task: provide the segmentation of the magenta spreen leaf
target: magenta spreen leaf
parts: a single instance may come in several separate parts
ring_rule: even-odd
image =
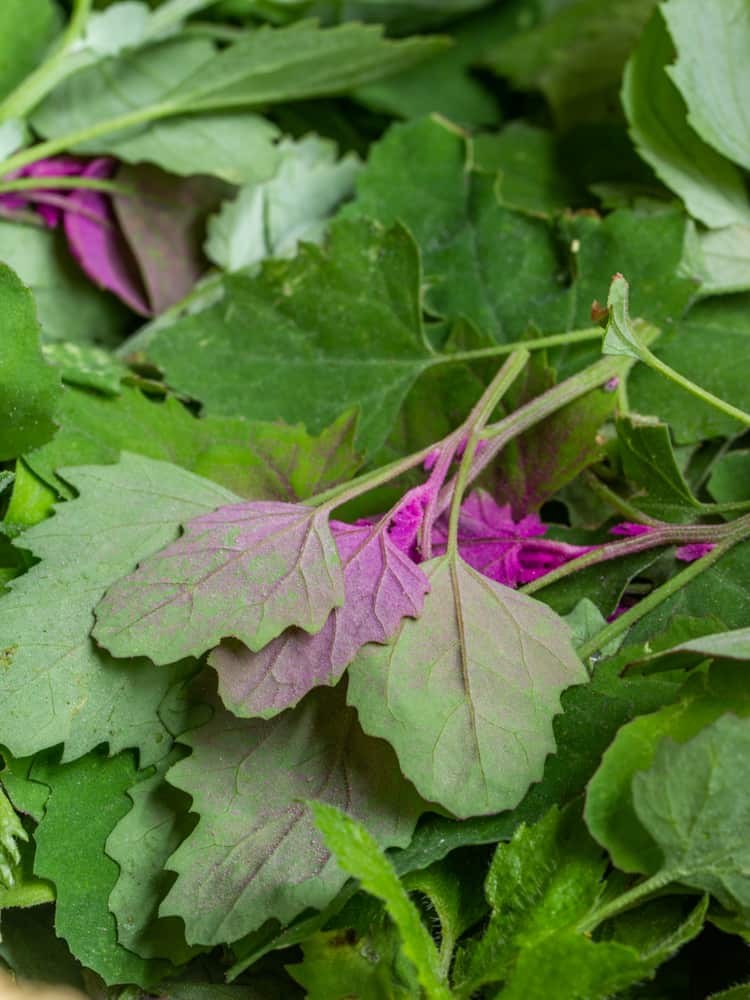
[[[66,200],[64,215],[64,230],[71,250],[86,274],[98,285],[113,292],[137,313],[148,317],[151,313],[136,266],[128,246],[116,224],[108,196],[94,190],[81,189],[72,193]],[[110,158],[99,158],[89,163],[81,173],[82,178],[108,178],[113,171],[114,161]]]
[[[344,603],[343,574],[325,513],[302,505],[273,502],[251,502],[226,506],[188,522],[181,539],[142,563],[137,570],[111,587],[96,610],[97,623],[92,635],[115,656],[131,656],[134,649],[159,664],[170,663],[189,655],[199,656],[227,637],[236,637],[252,649],[258,650],[292,624],[311,632],[321,629],[333,607]]]
[[[289,629],[257,653],[232,640],[225,641],[210,654],[209,662],[219,676],[219,693],[226,707],[237,716],[268,718],[295,704],[312,688],[321,685],[334,685],[362,646],[369,642],[386,643],[403,617],[418,617],[429,588],[427,577],[392,541],[384,531],[374,532],[370,527],[333,522],[331,526],[344,570],[345,603],[333,610],[321,631],[313,635],[298,628]]]
[[[499,506],[487,491],[477,490],[462,503],[458,529],[458,545],[461,556],[470,565],[495,581],[511,587],[529,582],[587,552],[590,548],[541,538],[548,528],[535,514],[530,514],[517,521],[513,519],[509,505]],[[436,556],[446,551],[448,518],[444,516],[436,524],[433,533],[433,552]]]

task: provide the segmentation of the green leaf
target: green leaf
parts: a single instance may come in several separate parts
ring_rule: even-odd
[[[184,79],[166,97],[186,112],[243,106],[258,106],[342,92],[406,68],[446,48],[446,41],[439,38],[409,38],[402,41],[384,39],[382,27],[351,24],[329,29],[320,29],[314,21],[304,21],[288,29],[259,28],[225,48],[197,71]]]
[[[303,422],[315,434],[349,408],[359,405],[361,414],[357,440],[361,448],[373,451],[390,431],[406,392],[433,356],[423,337],[419,297],[420,274],[417,250],[407,231],[397,226],[388,231],[366,222],[341,222],[333,225],[326,248],[305,246],[293,261],[268,261],[260,276],[230,275],[225,278],[226,297],[221,303],[155,333],[148,355],[164,370],[169,385],[202,401],[208,413]]]
[[[632,791],[635,814],[657,844],[663,858],[657,872],[660,883],[677,882],[711,893],[729,910],[739,910],[746,918],[750,910],[750,862],[746,832],[750,816],[750,800],[745,784],[736,778],[742,774],[750,747],[750,719],[725,714],[704,728],[688,742],[680,744],[668,739],[659,744],[651,769],[633,777]]]
[[[655,5],[655,0],[614,0],[604,6],[600,0],[575,0],[552,8],[554,13],[540,24],[525,32],[513,36],[486,54],[482,61],[500,75],[509,76],[517,89],[539,89],[544,93],[561,125],[568,126],[576,121],[603,118],[609,113],[625,61]]]
[[[38,778],[50,785],[51,793],[44,816],[35,833],[36,849],[35,872],[53,882],[56,889],[55,929],[83,964],[97,972],[107,984],[134,983],[144,987],[158,981],[168,969],[164,966],[144,961],[118,943],[114,917],[108,911],[107,898],[118,877],[117,865],[104,852],[105,839],[127,810],[126,792],[136,779],[136,769],[130,755],[125,753],[109,759],[97,754],[91,754],[68,765],[46,765],[38,769]]]
[[[215,52],[214,44],[203,38],[177,37],[108,59],[103,59],[63,81],[32,113],[31,122],[35,131],[45,138],[52,138],[85,129],[103,121],[158,104],[171,91],[211,59]],[[142,137],[149,129],[148,125],[137,130],[105,137],[75,146],[74,152],[115,153],[119,141],[131,142]]]
[[[310,936],[302,943],[303,961],[286,967],[287,972],[304,988],[307,1000],[344,1000],[353,996],[360,1000],[409,1000],[420,993],[420,987],[412,966],[401,958],[398,931],[393,927],[376,926],[369,929],[366,936],[358,940],[349,932],[333,931]]]
[[[750,70],[746,56],[750,43],[750,11],[743,0],[728,0],[705,7],[695,0],[667,0],[661,8],[677,51],[677,61],[669,71],[688,105],[688,120],[704,140],[730,159],[750,170],[750,125],[747,118],[747,107],[743,97],[750,88]]]
[[[690,213],[710,227],[720,227],[750,220],[750,202],[740,171],[700,139],[687,122],[685,103],[670,77],[670,64],[674,57],[674,49],[661,14],[657,12],[645,29],[625,71],[621,99],[630,125],[630,134],[640,154],[653,168],[659,178],[683,200]]]
[[[129,374],[125,365],[106,350],[89,344],[64,341],[43,344],[42,352],[46,360],[59,370],[61,379],[67,384],[90,389],[109,395],[119,395],[122,378]],[[55,414],[57,422],[60,406],[60,402]]]
[[[327,847],[332,851],[338,863],[346,872],[359,880],[363,889],[383,901],[387,911],[399,930],[404,951],[415,966],[420,983],[427,996],[436,1000],[450,997],[451,993],[441,974],[438,955],[435,945],[417,910],[389,861],[383,854],[377,841],[364,826],[328,803],[310,801],[310,805],[316,825],[322,834]]]
[[[216,264],[225,270],[234,271],[255,266],[267,257],[293,257],[300,241],[319,243],[323,241],[329,217],[339,202],[351,194],[360,163],[356,155],[350,154],[338,162],[336,145],[311,134],[298,142],[283,140],[278,146],[279,164],[273,177],[243,186],[234,200],[225,202],[220,212],[209,220],[206,254]]]
[[[280,133],[276,125],[260,115],[248,112],[231,111],[207,113],[199,116],[183,115],[151,123],[148,127],[122,136],[98,140],[96,145],[127,163],[135,164],[145,162],[154,164],[170,174],[181,176],[210,175],[234,185],[262,181],[272,176],[278,164],[279,156],[275,141]]]
[[[170,687],[192,667],[182,663],[165,670],[155,670],[149,660],[118,662],[94,645],[89,635],[93,622],[93,607],[109,585],[132,569],[135,563],[175,539],[181,522],[237,498],[225,489],[168,464],[126,454],[118,465],[69,469],[65,478],[81,493],[78,499],[59,505],[54,516],[23,533],[21,544],[42,561],[9,584],[10,590],[1,599],[3,608],[0,647],[7,651],[7,664],[0,674],[0,733],[13,755],[23,756],[64,742],[64,760],[72,760],[105,741],[113,753],[125,747],[139,747],[142,766],[160,758],[169,751],[169,736],[157,712]]]
[[[83,275],[70,254],[61,233],[35,226],[18,224],[0,219],[0,259],[8,264],[33,293],[44,342],[60,340],[111,345],[118,343],[130,320],[130,314],[113,296],[98,289]]]
[[[405,619],[388,647],[364,647],[349,668],[349,702],[356,706],[364,730],[393,744],[403,771],[426,799],[438,802],[457,816],[487,814],[516,806],[531,783],[541,778],[545,756],[553,750],[552,719],[560,710],[559,694],[568,686],[585,682],[588,675],[572,649],[565,624],[544,605],[482,576],[458,558],[446,555],[421,565],[431,584],[420,619]]]
[[[185,795],[165,782],[164,777],[168,769],[184,756],[184,752],[174,751],[158,763],[153,774],[129,788],[127,793],[132,801],[132,807],[119,821],[107,838],[106,853],[119,866],[119,877],[109,896],[109,909],[116,919],[118,940],[121,945],[143,958],[163,958],[177,966],[186,963],[196,952],[185,943],[183,924],[174,917],[158,917],[158,907],[174,880],[165,869],[166,861],[193,829],[194,823],[188,814],[189,804]]]
[[[226,184],[213,178],[200,176],[178,179],[155,166],[143,165],[135,167],[123,166],[117,172],[116,181],[132,191],[132,195],[114,197],[112,202],[119,227],[129,246],[141,277],[150,309],[157,315],[179,302],[189,294],[205,270],[205,259],[202,252],[203,231],[207,214],[216,209],[229,190]]]
[[[560,212],[577,200],[577,192],[574,184],[560,169],[558,161],[558,142],[554,133],[519,120],[510,123],[499,133],[478,135],[474,144],[475,163],[479,171],[498,174],[497,193],[501,205],[532,215],[548,217]]]
[[[34,852],[35,848],[31,839],[20,845],[18,861],[11,862],[12,886],[6,887],[0,884],[0,912],[13,908],[19,907],[28,908],[40,906],[55,900],[55,892],[54,887],[49,881],[35,877],[33,873]],[[1,946],[0,947],[0,957],[2,957]]]
[[[168,772],[168,782],[193,796],[193,809],[201,817],[195,830],[170,858],[166,866],[179,875],[161,907],[160,913],[184,918],[188,943],[210,944],[236,940],[272,917],[287,923],[307,907],[323,908],[343,885],[347,877],[325,851],[310,812],[302,801],[312,797],[346,807],[348,814],[365,822],[382,847],[407,844],[422,805],[409,784],[400,777],[396,759],[387,744],[365,736],[358,726],[355,712],[345,706],[342,687],[335,689],[316,689],[295,708],[267,721],[238,719],[219,707],[210,723],[181,737],[194,752]]]
[[[635,326],[631,320],[629,310],[629,282],[619,273],[612,278],[607,303],[608,314],[606,330],[603,343],[603,354],[608,355],[624,356],[639,360],[643,355],[642,344]]]
[[[714,500],[720,503],[742,502],[750,499],[750,451],[744,450],[735,450],[722,455],[712,468],[707,487],[710,494]]]
[[[344,414],[317,437],[309,436],[303,426],[250,422],[238,417],[206,417],[197,419],[172,396],[159,403],[150,400],[136,389],[123,387],[120,396],[112,399],[67,388],[55,416],[61,427],[53,441],[27,456],[31,469],[65,498],[74,495],[71,487],[56,472],[66,465],[115,463],[122,451],[129,451],[178,465],[215,482],[248,499],[296,501],[304,499],[350,478],[361,464],[353,446],[357,420],[352,413]]]
[[[0,98],[4,97],[40,64],[59,27],[60,20],[58,8],[51,0],[8,0],[0,6]]]
[[[10,459],[42,444],[53,436],[56,426],[53,417],[60,392],[59,374],[44,360],[39,343],[39,327],[32,295],[10,268],[0,263],[0,313],[2,320],[0,333],[0,460]]]
[[[749,673],[738,664],[714,664],[708,674],[697,674],[688,680],[677,702],[648,715],[641,716],[622,727],[604,755],[600,766],[588,785],[585,814],[586,823],[594,837],[608,849],[616,866],[625,871],[653,872],[659,867],[660,857],[657,845],[638,820],[631,791],[633,779],[637,772],[651,768],[661,739],[666,736],[683,743],[727,711],[750,716],[750,695],[747,682]]]
[[[367,165],[358,178],[356,201],[344,210],[344,216],[366,215],[388,226],[398,219],[408,227],[423,252],[427,305],[434,313],[450,318],[466,317],[498,343],[521,338],[531,324],[556,331],[565,327],[569,314],[566,289],[557,277],[559,265],[557,244],[546,222],[514,213],[499,204],[491,177],[471,172],[471,147],[455,127],[440,119],[430,118],[391,127],[383,139],[372,147]]]
[[[534,827],[520,826],[509,844],[499,844],[486,879],[485,890],[493,912],[483,937],[458,954],[455,973],[460,996],[469,996],[483,984],[504,982],[503,997],[541,998],[548,995],[565,1000],[584,997],[605,997],[643,976],[644,971],[636,951],[615,943],[595,943],[576,930],[576,926],[594,906],[601,893],[606,859],[582,827],[578,813],[570,807],[562,813],[554,807]]]
[[[665,363],[720,398],[746,410],[750,407],[750,342],[747,337],[747,312],[750,296],[737,295],[702,302],[692,308],[686,318],[677,321],[675,329],[665,334],[654,344],[653,353]],[[637,366],[630,375],[628,388],[631,406],[639,412],[658,414],[662,420],[670,425],[677,444],[688,444],[718,436],[733,436],[738,432],[735,420],[703,402],[644,366]]]
[[[30,816],[37,824],[43,816],[49,792],[49,788],[41,782],[34,780],[30,777],[30,772],[36,760],[35,756],[24,758],[15,758],[4,747],[1,752],[4,766],[0,774],[0,781],[5,792],[8,796],[17,812]]]
[[[667,425],[657,421],[635,417],[622,417],[616,421],[620,457],[625,476],[640,488],[639,494],[633,500],[636,506],[647,513],[660,519],[679,522],[696,519],[704,507],[694,496],[676,460]],[[643,491],[646,497],[639,495]]]
[[[702,280],[701,295],[706,296],[750,291],[750,225],[731,225],[720,229],[709,230],[700,234],[699,240],[702,261],[701,274]]]

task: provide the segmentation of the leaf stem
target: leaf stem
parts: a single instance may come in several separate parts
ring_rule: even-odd
[[[639,353],[643,362],[705,403],[733,418],[746,426],[750,426],[750,415],[740,408],[736,407],[696,384],[664,362],[651,352],[649,348],[641,344]]]
[[[96,123],[55,138],[44,141],[14,154],[0,164],[0,177],[41,160],[72,149],[76,146],[102,136],[121,131],[167,116],[178,114],[181,106],[175,102],[166,101],[161,103],[146,106]]]
[[[607,625],[578,649],[578,654],[584,662],[594,653],[598,651],[627,630],[639,620],[689,583],[716,562],[735,545],[745,539],[750,533],[749,518],[741,518],[743,531],[736,529],[737,522],[733,522],[734,532],[712,550],[647,595],[634,606]]]
[[[671,882],[678,880],[679,875],[668,871],[661,871],[641,882],[605,905],[593,910],[576,928],[579,933],[588,934],[605,921],[631,908],[655,893],[660,891]]]
[[[530,355],[528,351],[523,348],[513,352],[488,387],[472,411],[467,421],[467,425],[470,429],[458,470],[454,479],[450,510],[446,553],[454,558],[458,552],[458,529],[461,500],[468,484],[472,466],[482,432],[494,409],[528,362]]]
[[[75,176],[46,176],[44,177],[28,177],[9,180],[0,180],[0,194],[31,190],[62,189],[88,189],[129,196],[134,194],[133,190],[110,180]]]
[[[93,0],[74,0],[71,17],[56,49],[51,56],[23,80],[5,99],[0,106],[0,121],[27,116],[60,82],[73,73],[85,67],[91,60],[90,54],[82,52],[77,60],[70,52],[84,30],[92,8]]]
[[[602,482],[591,470],[584,470],[582,478],[595,494],[629,521],[659,527],[664,523],[645,514]]]
[[[521,349],[532,351],[540,350],[545,348],[601,339],[602,333],[601,327],[595,328],[586,328],[569,332],[491,346],[474,350],[452,353],[439,354],[428,362],[428,367],[452,363],[469,362],[506,355]]]

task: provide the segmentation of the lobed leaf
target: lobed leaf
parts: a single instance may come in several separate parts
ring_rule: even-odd
[[[136,572],[116,582],[96,608],[97,623],[91,634],[115,656],[146,655],[157,664],[167,664],[186,656],[198,656],[217,645],[224,636],[236,637],[252,649],[259,650],[292,624],[311,632],[320,630],[333,607],[344,603],[342,572],[325,513],[296,503],[250,502],[225,506],[187,522],[182,538],[140,565]]]
[[[342,606],[333,610],[320,631],[312,635],[299,628],[288,629],[256,653],[234,640],[224,640],[208,657],[219,678],[219,693],[226,707],[237,716],[268,718],[295,704],[314,686],[336,684],[361,647],[370,642],[387,643],[403,617],[419,617],[429,584],[423,573],[390,539],[385,531],[375,532],[368,526],[347,525],[334,522],[331,527],[342,564],[345,600]]]

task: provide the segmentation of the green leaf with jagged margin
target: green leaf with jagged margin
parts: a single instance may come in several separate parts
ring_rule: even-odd
[[[209,724],[190,731],[180,739],[192,748],[192,755],[169,769],[167,781],[193,797],[193,811],[199,815],[198,825],[166,863],[179,876],[160,907],[160,914],[183,917],[188,943],[211,944],[237,940],[274,917],[286,924],[308,907],[323,908],[347,880],[322,843],[305,800],[315,798],[346,808],[348,814],[366,822],[382,847],[407,845],[424,804],[400,773],[395,756],[387,743],[367,737],[360,729],[354,710],[345,706],[343,685],[335,689],[318,688],[298,705],[271,720],[239,719],[219,707]]]
[[[118,943],[114,916],[108,910],[107,901],[118,875],[118,865],[105,854],[104,845],[113,828],[128,810],[127,790],[138,780],[132,755],[125,753],[109,759],[96,752],[68,764],[39,764],[32,772],[35,778],[48,784],[51,790],[44,816],[35,832],[36,852],[34,867],[35,873],[53,882],[56,890],[55,929],[82,964],[98,973],[107,985],[132,982],[144,987],[156,984],[169,970],[169,964],[145,961]]]
[[[67,388],[55,416],[61,427],[53,440],[25,457],[31,469],[65,498],[74,496],[74,491],[56,471],[67,465],[115,463],[123,450],[171,463],[215,482],[244,498],[296,502],[351,478],[361,463],[354,446],[357,418],[353,411],[344,414],[314,438],[306,432],[304,426],[246,420],[240,417],[209,416],[197,419],[171,395],[162,402],[151,401],[135,388],[123,387],[117,399]]]
[[[187,662],[157,671],[149,660],[115,661],[90,639],[94,606],[112,583],[133,569],[137,561],[162,548],[177,536],[180,523],[238,498],[219,486],[169,464],[126,453],[117,465],[81,467],[64,472],[67,481],[79,491],[79,498],[57,506],[55,515],[25,532],[19,542],[42,561],[12,581],[1,601],[0,648],[4,648],[8,664],[0,673],[0,733],[13,756],[24,756],[64,742],[63,760],[72,760],[106,741],[113,753],[127,747],[139,747],[142,765],[163,757],[170,748],[170,735],[157,714],[171,687],[195,667]]]

